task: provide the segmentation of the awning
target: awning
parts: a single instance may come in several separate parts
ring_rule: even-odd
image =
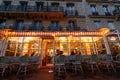
[[[20,36],[36,36],[34,37],[41,36],[104,36],[108,34],[109,34],[110,31],[109,28],[102,28],[96,31],[80,32],[31,32],[19,31],[21,32],[11,30],[9,29],[2,30],[1,29],[0,34],[6,36],[6,37],[10,37],[17,36],[15,37]]]

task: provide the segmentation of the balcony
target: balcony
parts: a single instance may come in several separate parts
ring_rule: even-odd
[[[113,12],[114,17],[115,15],[115,20],[119,21],[120,19],[120,10],[119,9],[115,9]]]
[[[4,5],[0,5],[0,11],[2,12],[7,11],[20,12],[63,12],[63,7],[61,6],[57,7],[49,6],[41,6],[43,7],[35,6],[28,6],[14,5],[8,5],[10,6]]]
[[[120,3],[120,0],[86,0],[86,2],[91,3]]]
[[[64,7],[58,6],[60,7],[46,6],[41,7],[33,6],[23,6],[17,5],[19,6],[12,5],[8,6],[4,5],[0,5],[0,17],[1,19],[5,18],[16,19],[26,19],[24,18],[29,19],[43,19],[41,20],[46,19],[44,20],[48,19],[46,20],[51,19],[62,19],[64,15],[63,8]]]
[[[97,12],[93,12],[95,13],[91,13],[93,14],[88,16],[91,18],[114,18],[114,17],[113,14],[112,16],[110,12],[106,12],[105,15],[101,15]]]
[[[0,27],[0,30],[5,29],[10,29],[16,31],[20,32],[18,31],[23,31],[30,32],[28,31],[32,32],[30,31],[40,32],[44,32],[42,31],[47,32],[52,32],[50,31],[54,32],[58,31],[56,32],[62,32],[69,31],[67,32],[80,31],[85,32],[88,30],[86,29],[80,29],[82,28],[78,26],[74,26],[74,27],[70,29],[68,26],[64,27],[60,25],[56,27],[53,28],[53,25],[52,27],[50,26],[44,26],[44,25],[40,27],[36,27],[35,25],[26,25],[19,27],[21,26],[13,25],[14,26]],[[9,24],[8,23],[8,25],[9,25]]]

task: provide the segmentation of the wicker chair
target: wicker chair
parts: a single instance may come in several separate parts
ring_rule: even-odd
[[[90,67],[93,73],[94,71],[95,70],[99,70],[97,71],[101,72],[99,68],[98,63],[99,59],[98,61],[98,55],[97,54],[93,54],[92,56],[91,54],[90,60],[87,62]]]
[[[0,69],[2,74],[0,75],[4,76],[6,70],[6,68],[7,70],[9,65],[5,62],[7,62],[7,58],[5,56],[1,56],[3,57],[0,57]]]
[[[76,61],[72,62],[75,72],[76,73],[79,69],[83,72],[81,61],[82,59],[81,60],[81,55],[80,54],[75,56],[75,60]]]
[[[110,72],[110,68],[112,68],[113,71],[116,72],[113,62],[113,59],[111,54],[105,54],[103,57],[103,61],[101,61],[102,65],[102,66],[107,68],[108,72]]]
[[[57,70],[58,73],[65,72],[66,72],[65,61],[65,56],[63,55],[59,55],[56,57],[55,70]]]

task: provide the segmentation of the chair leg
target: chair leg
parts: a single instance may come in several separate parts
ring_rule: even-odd
[[[2,72],[2,76],[4,76],[4,75],[6,68],[3,68]]]
[[[81,65],[80,64],[80,68],[83,74],[83,69]]]
[[[100,73],[101,72],[98,65],[96,64],[97,69]]]
[[[23,66],[25,67],[25,76],[27,72],[27,66]]]
[[[111,64],[111,66],[114,72],[116,72],[116,69],[115,69],[113,64]]]
[[[108,70],[108,72],[110,72],[109,65],[110,64],[106,64],[106,66]]]
[[[94,73],[94,65],[93,64],[91,65],[92,73]]]
[[[77,71],[77,65],[73,66],[75,67],[75,74]]]
[[[64,70],[66,74],[66,67],[64,65]]]
[[[18,75],[21,69],[21,65],[18,70],[16,75]]]

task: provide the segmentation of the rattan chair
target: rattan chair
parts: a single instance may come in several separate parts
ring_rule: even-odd
[[[83,71],[81,62],[82,58],[81,60],[81,55],[79,54],[77,55],[75,55],[75,59],[73,60],[76,60],[72,62],[73,68],[74,66],[75,73],[79,70],[81,70],[82,73]]]
[[[58,73],[65,72],[66,73],[65,58],[65,56],[63,55],[58,55],[56,58],[55,69]]]
[[[8,65],[9,66],[6,62],[8,61],[6,57],[5,56],[1,56],[3,57],[0,57],[0,64],[1,76],[4,76],[6,69],[8,69]]]
[[[101,61],[102,64],[104,68],[106,67],[108,71],[109,73],[110,71],[111,67],[113,71],[116,72],[116,70],[113,63],[113,59],[111,54],[105,54],[103,57],[103,61]]]
[[[94,54],[90,56],[90,60],[87,62],[90,67],[93,73],[95,70],[99,70],[97,71],[101,72],[98,65],[99,59],[98,60],[98,55],[96,54]]]

